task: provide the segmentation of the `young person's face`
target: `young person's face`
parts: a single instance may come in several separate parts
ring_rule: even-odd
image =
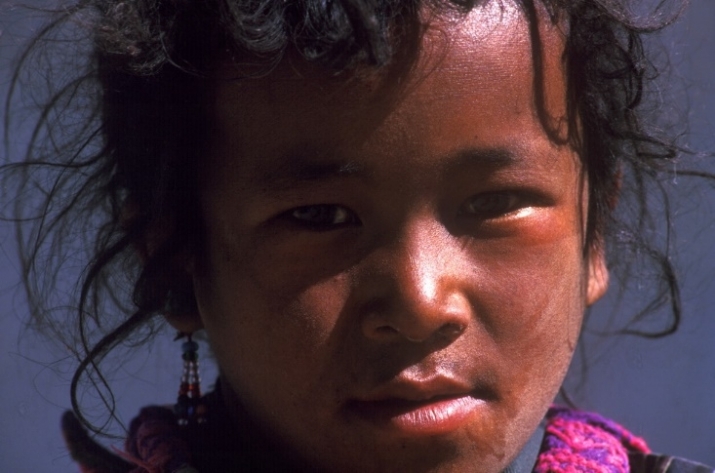
[[[337,78],[299,63],[295,68],[285,60],[273,74],[258,80],[218,81],[215,92],[216,136],[201,182],[206,231],[205,257],[195,262],[194,277],[201,324],[206,329],[221,370],[227,398],[239,403],[266,432],[318,469],[337,472],[394,471],[500,472],[517,454],[537,426],[561,384],[579,335],[584,309],[606,291],[606,275],[600,251],[583,258],[588,192],[580,161],[571,148],[551,142],[536,115],[529,24],[517,7],[490,1],[461,21],[434,20],[423,36],[413,67],[394,66],[381,73],[365,69]],[[553,118],[565,115],[561,33],[543,19],[540,26],[544,49],[546,109]]]

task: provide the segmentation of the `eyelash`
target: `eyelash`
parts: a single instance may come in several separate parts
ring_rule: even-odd
[[[361,222],[355,213],[346,207],[335,204],[317,204],[298,207],[285,212],[283,216],[293,222],[310,230],[319,231],[328,231],[351,225],[357,225]],[[460,214],[469,217],[476,217],[482,220],[495,219],[509,214],[523,207],[523,197],[514,192],[496,192],[477,195],[469,199],[460,209]]]
[[[350,210],[345,207],[334,204],[318,204],[298,207],[286,212],[286,216],[298,224],[314,230],[332,230],[346,225],[359,224],[360,222],[356,215]]]
[[[469,216],[475,215],[484,220],[495,219],[509,214],[523,207],[523,197],[516,192],[499,192],[480,194],[469,199],[461,208],[461,214]]]

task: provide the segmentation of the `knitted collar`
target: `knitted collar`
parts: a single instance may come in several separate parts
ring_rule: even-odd
[[[545,421],[545,432],[539,455],[533,473],[626,473],[630,472],[628,453],[648,453],[649,449],[644,441],[630,433],[614,422],[595,414],[554,406],[548,411]],[[191,450],[171,411],[167,408],[153,406],[142,409],[140,414],[131,424],[125,452],[118,452],[120,458],[101,448],[87,436],[72,415],[66,415],[63,419],[63,431],[73,458],[80,463],[83,473],[100,473],[113,472],[132,473],[197,472],[191,465]]]
[[[553,407],[547,412],[545,435],[535,468],[533,473],[626,473],[630,472],[629,453],[650,453],[650,450],[643,439],[635,436],[618,424],[599,415],[560,407]]]

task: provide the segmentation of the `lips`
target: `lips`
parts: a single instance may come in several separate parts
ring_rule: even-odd
[[[450,378],[435,377],[427,380],[396,380],[381,387],[361,399],[350,400],[347,404],[347,409],[351,416],[368,423],[380,430],[411,436],[420,436],[446,434],[467,425],[473,417],[486,407],[488,397],[483,390],[474,388],[465,383]]]

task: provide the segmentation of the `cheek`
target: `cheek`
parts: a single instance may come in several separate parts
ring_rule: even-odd
[[[470,251],[479,256],[474,258],[476,275],[472,298],[476,303],[476,314],[485,333],[475,345],[475,350],[481,350],[480,346],[486,346],[500,365],[498,370],[509,383],[511,391],[542,390],[541,398],[549,397],[558,389],[577,343],[580,332],[585,304],[587,266],[582,256],[582,246],[577,215],[573,214],[530,221],[528,230],[522,227],[519,238],[507,238],[491,242],[480,242]]]
[[[535,337],[549,338],[549,334],[556,335],[558,339],[576,339],[585,304],[586,274],[586,264],[582,257],[580,232],[574,230],[577,226],[575,218],[569,215],[547,215],[530,220],[527,228],[520,228],[519,237],[477,243],[472,251],[477,255],[474,260],[479,279],[475,287],[475,301],[487,294],[493,299],[494,315],[486,320],[487,325],[493,328],[494,336],[504,342],[524,340],[526,345]]]
[[[240,259],[220,244],[214,244],[209,260],[209,267],[196,282],[196,294],[201,316],[222,372],[247,399],[257,396],[273,396],[286,390],[289,385],[296,392],[306,390],[312,379],[318,378],[325,367],[321,365],[330,360],[335,329],[349,292],[350,282],[344,274],[331,277],[309,277],[286,268],[286,261],[279,253],[266,251],[264,246],[243,245],[232,243],[231,248],[245,248]]]
[[[517,374],[525,379],[540,378],[535,384],[545,383],[547,388],[561,382],[560,378],[567,367],[577,343],[580,331],[584,306],[582,297],[583,285],[581,278],[563,276],[581,270],[567,265],[553,265],[553,272],[542,271],[530,278],[526,277],[518,278],[512,286],[512,298],[509,305],[496,323],[501,329],[495,337],[497,349],[504,363],[503,368],[505,373]]]

